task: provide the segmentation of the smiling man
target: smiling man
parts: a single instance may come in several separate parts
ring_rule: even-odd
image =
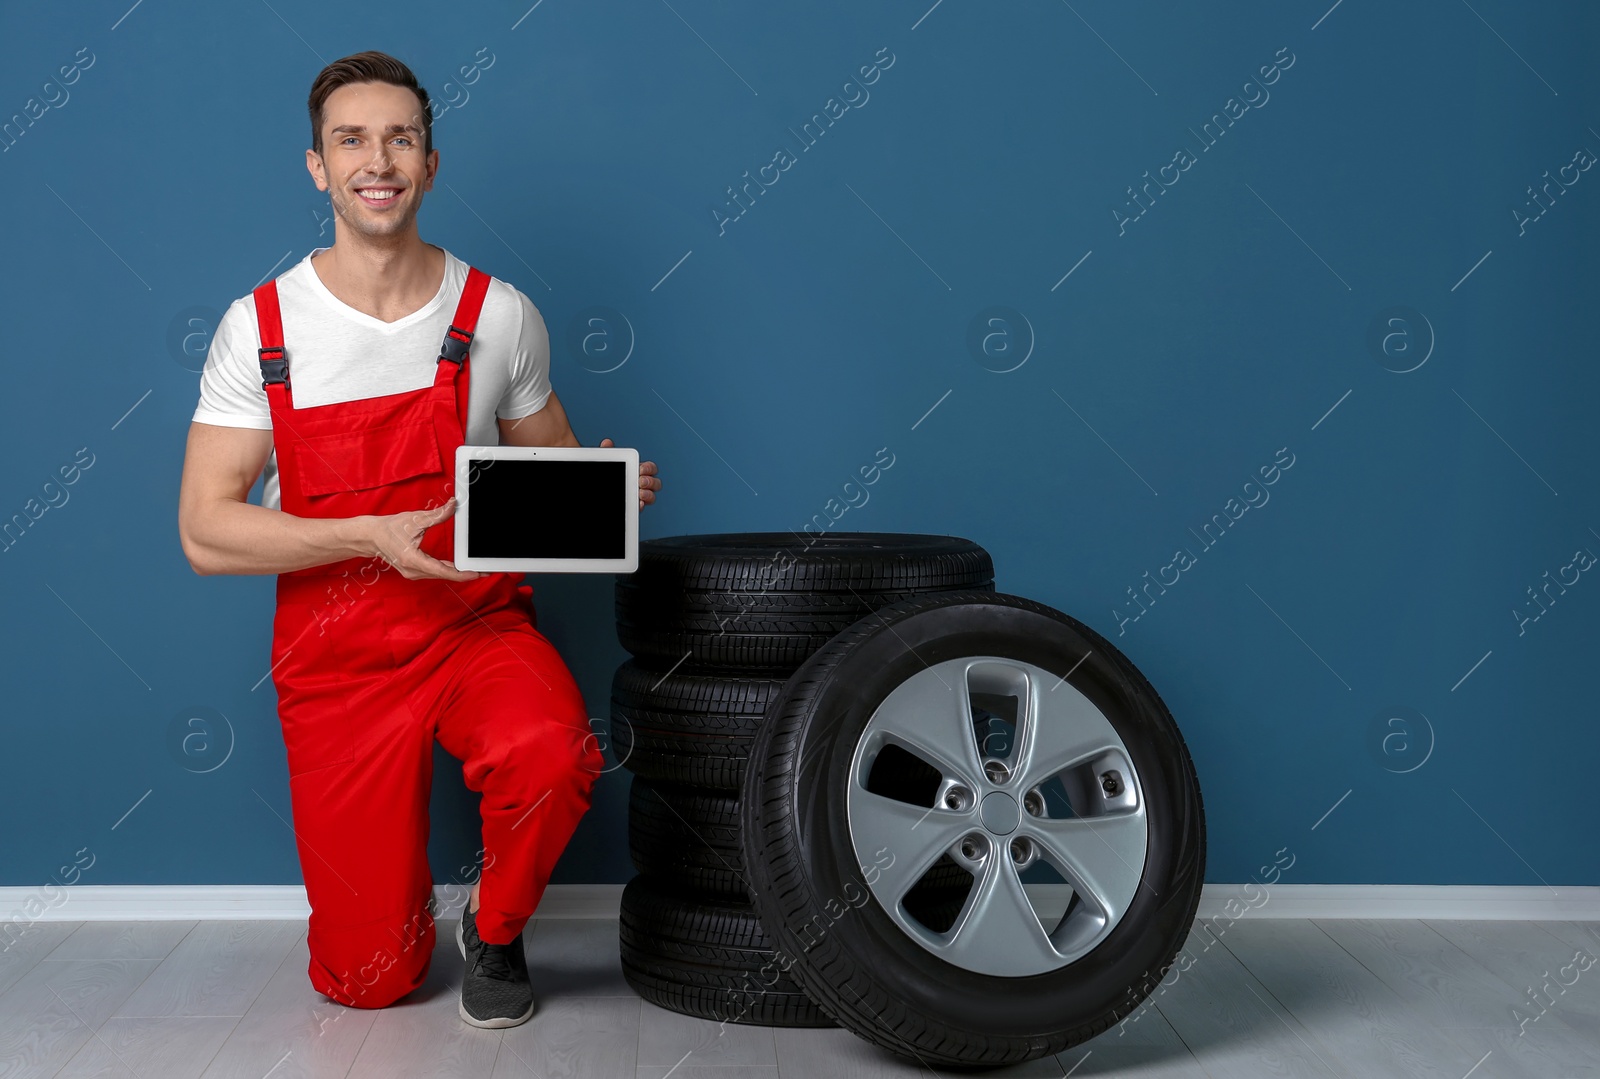
[[[549,381],[549,340],[542,316],[523,293],[419,239],[416,216],[438,170],[428,97],[406,65],[379,51],[339,59],[317,75],[308,98],[313,140],[305,164],[335,212],[335,240],[230,305],[212,341],[188,438],[179,507],[179,532],[189,564],[200,574],[277,574],[271,665],[287,752],[295,836],[309,900],[309,976],[315,989],[348,1007],[385,1007],[423,982],[435,940],[426,845],[434,741],[462,761],[466,784],[482,794],[483,868],[456,935],[466,962],[459,1012],[473,1025],[499,1028],[524,1022],[535,1009],[520,936],[589,800],[602,763],[578,686],[550,642],[536,629],[531,590],[516,574],[460,571],[453,564],[453,461],[459,445],[580,446]],[[640,506],[653,502],[661,485],[654,462],[640,463]],[[246,499],[265,471],[261,505]]]

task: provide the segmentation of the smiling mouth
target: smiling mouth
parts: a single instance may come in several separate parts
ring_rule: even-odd
[[[355,189],[357,194],[366,204],[374,206],[382,206],[395,202],[401,189],[389,188],[367,188],[365,189]]]

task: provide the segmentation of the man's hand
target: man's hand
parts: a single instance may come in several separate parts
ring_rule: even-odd
[[[657,476],[658,472],[656,463],[644,460],[640,465],[639,472],[639,480],[640,496],[639,505],[641,509],[646,505],[655,502],[655,491],[661,490],[662,482]],[[600,441],[600,448],[610,448],[614,445],[611,439],[607,438]]]
[[[459,570],[451,564],[432,557],[419,548],[421,537],[428,528],[452,517],[458,504],[453,497],[434,509],[409,511],[388,515],[370,515],[357,518],[369,554],[380,557],[408,580],[435,578],[457,581],[471,581],[481,576],[480,572]]]
[[[497,419],[501,445],[514,446],[544,446],[577,448],[584,445],[572,430],[563,407],[553,390],[539,411],[515,420]],[[655,492],[661,489],[662,482],[658,477],[658,469],[654,462],[642,461],[640,465],[639,486],[639,508],[655,502]],[[600,441],[600,448],[613,448],[614,442],[608,438]]]

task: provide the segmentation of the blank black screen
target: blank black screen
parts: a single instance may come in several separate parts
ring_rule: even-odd
[[[471,462],[469,469],[468,555],[485,558],[589,558],[620,559],[626,556],[626,528],[623,492],[628,466],[624,461],[499,460]]]

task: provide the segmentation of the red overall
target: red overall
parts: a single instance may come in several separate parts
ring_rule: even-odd
[[[463,762],[466,786],[481,794],[483,864],[477,931],[490,944],[516,940],[544,891],[553,866],[586,809],[603,762],[579,688],[552,644],[536,629],[531,590],[512,573],[486,574],[472,581],[408,580],[377,557],[350,559],[278,575],[271,660],[288,760],[295,837],[309,900],[309,976],[316,989],[345,1006],[382,1007],[420,985],[427,972],[436,934],[428,906],[433,883],[427,859],[428,812],[434,740]],[[264,385],[269,401],[283,511],[301,517],[340,518],[437,507],[452,494],[456,448],[464,442],[469,400],[470,343],[490,277],[472,267],[429,388],[299,409],[292,401],[275,280],[254,289]],[[446,519],[424,533],[421,550],[446,562],[453,560],[453,520]]]

